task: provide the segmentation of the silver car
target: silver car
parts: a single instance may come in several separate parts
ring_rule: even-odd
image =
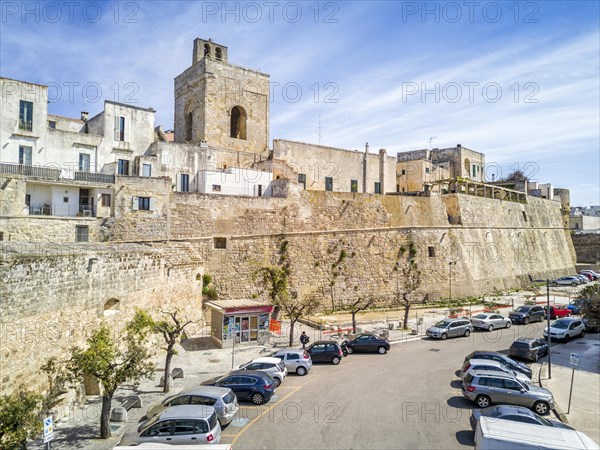
[[[284,363],[288,373],[295,373],[300,376],[305,376],[312,367],[312,360],[308,352],[302,349],[285,349],[272,353],[272,357],[281,359]]]
[[[274,379],[276,388],[282,383],[288,372],[284,363],[280,358],[266,357],[260,357],[239,366],[239,370],[257,370],[266,372]]]
[[[222,426],[229,424],[233,419],[239,408],[237,398],[231,389],[222,387],[210,386],[199,386],[182,391],[176,395],[171,396],[167,398],[160,404],[154,406],[148,410],[147,414],[148,420],[170,407],[180,405],[201,405],[212,406],[215,410],[219,421]]]
[[[462,385],[462,390],[463,396],[472,401],[480,408],[485,408],[493,404],[508,404],[528,407],[538,414],[544,415],[554,408],[554,400],[551,392],[543,388],[528,384],[523,383],[510,375],[501,375],[496,372],[480,371],[473,375],[467,373],[464,377]]]
[[[483,313],[475,316],[471,318],[471,322],[474,328],[481,329],[485,329],[489,331],[493,331],[494,329],[505,328],[509,328],[512,324],[510,319],[498,314],[494,313]]]
[[[177,445],[208,444],[218,444],[221,438],[221,428],[214,408],[210,406],[198,405],[179,405],[170,407],[146,422],[136,430],[129,431],[121,438],[120,446],[126,446],[137,445],[145,443]]]
[[[441,339],[443,340],[452,337],[465,336],[465,337],[469,336],[473,329],[471,322],[467,319],[444,319],[426,330],[426,335],[431,338]]]
[[[509,375],[524,383],[528,384],[532,383],[531,379],[526,375],[508,368],[499,362],[491,360],[470,360],[467,365],[464,366],[461,371],[461,380],[463,380],[467,373],[474,375],[478,372],[483,371],[496,372],[502,375]]]

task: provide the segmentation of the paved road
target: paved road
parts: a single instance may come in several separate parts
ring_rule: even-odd
[[[540,336],[543,328],[539,323],[491,332],[476,332],[469,337],[442,341],[422,340],[394,345],[387,355],[352,355],[344,359],[339,366],[318,365],[305,377],[289,376],[277,391],[277,397],[261,408],[244,405],[242,413],[249,421],[240,419],[225,429],[222,443],[233,443],[236,449],[279,448],[300,449],[317,448],[340,449],[405,448],[441,449],[466,448],[474,445],[468,420],[472,404],[462,397],[456,372],[462,364],[464,356],[475,349],[506,350],[517,336]]]

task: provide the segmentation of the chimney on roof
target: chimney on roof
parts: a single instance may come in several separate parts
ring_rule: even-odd
[[[461,148],[462,147],[461,144],[457,144],[457,148]]]
[[[87,121],[89,116],[89,112],[85,111],[82,111],[81,114],[81,119],[84,123],[85,122]]]
[[[369,146],[368,141],[365,145],[365,153],[368,153],[369,149]]]

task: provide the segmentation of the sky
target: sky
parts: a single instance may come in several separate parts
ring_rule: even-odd
[[[200,37],[227,46],[230,63],[270,74],[270,139],[288,139],[348,149],[363,149],[367,141],[372,152],[385,148],[389,154],[423,148],[463,146],[486,154],[486,177],[498,179],[517,169],[539,182],[570,189],[572,206],[599,205],[600,197],[600,3],[595,1],[496,1],[450,2],[394,1],[292,2],[265,1],[249,2],[178,1],[40,2],[2,1],[0,23],[0,76],[49,85],[49,112],[77,118],[83,109],[94,115],[101,111],[105,99],[156,109],[156,125],[173,129],[173,79],[191,65],[193,39]]]

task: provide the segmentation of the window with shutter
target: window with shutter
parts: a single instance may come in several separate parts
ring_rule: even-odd
[[[134,210],[138,210],[139,208],[139,200],[137,196],[133,196],[132,199],[132,209]]]

